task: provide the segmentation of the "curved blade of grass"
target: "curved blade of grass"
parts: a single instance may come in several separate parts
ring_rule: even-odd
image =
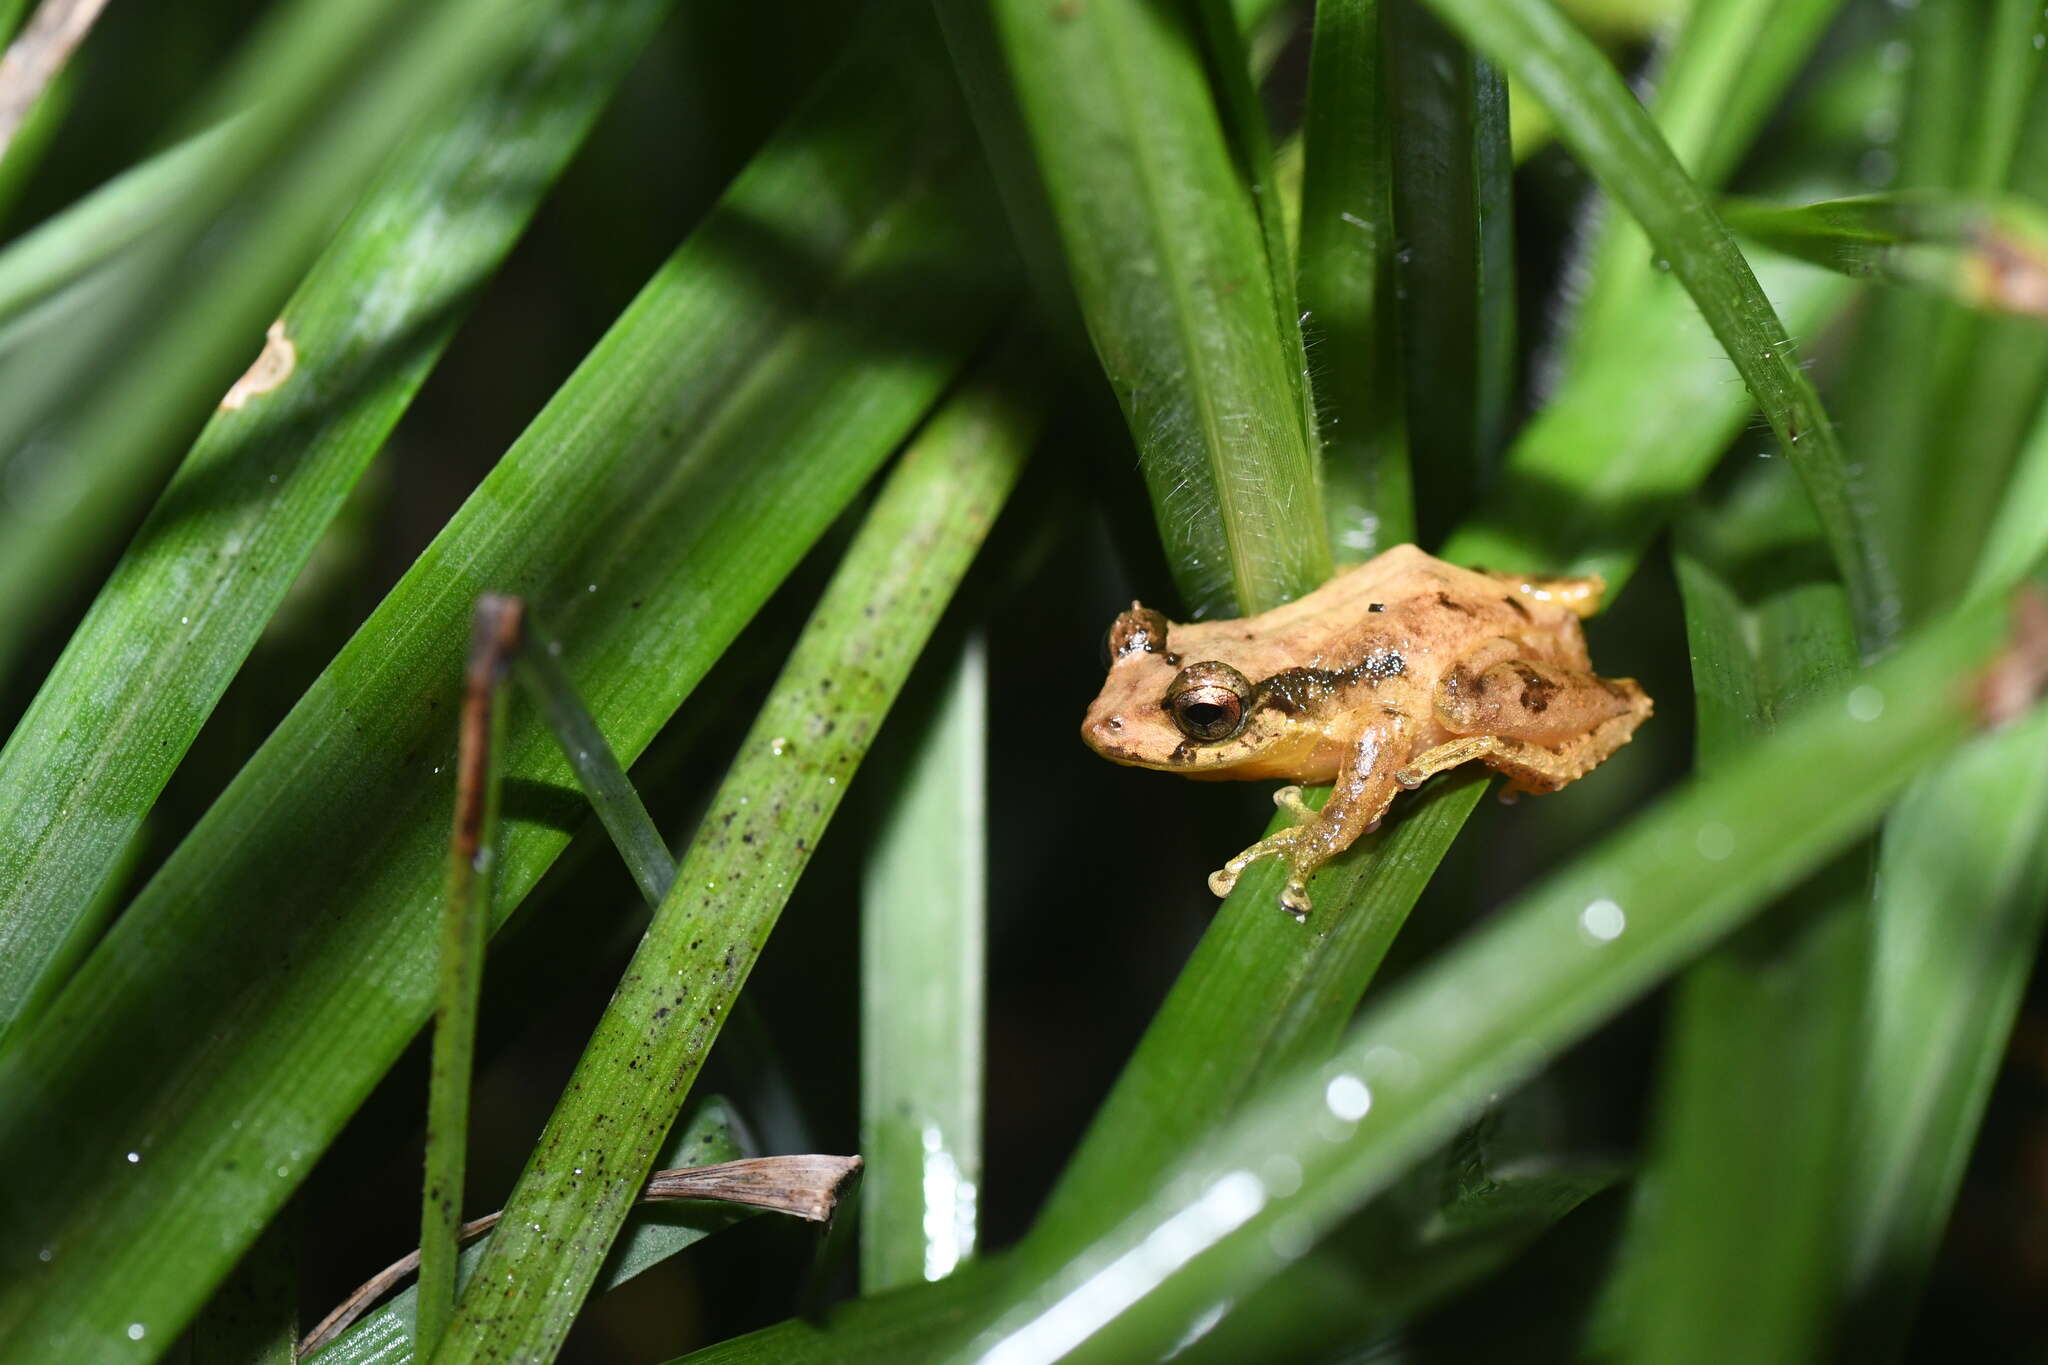
[[[160,465],[176,450],[176,440],[229,385],[287,294],[379,167],[406,137],[499,64],[524,26],[508,20],[502,0],[450,0],[424,7],[370,0],[360,5],[297,5],[256,37],[223,87],[257,115],[233,124],[233,149],[177,207],[175,226],[153,236],[119,293],[71,314],[50,344],[15,350],[0,373],[0,438],[15,496],[0,505],[0,576],[11,582],[62,586],[83,561],[130,524],[130,511],[153,491]],[[0,627],[0,669],[6,668],[41,611],[62,594],[48,589],[23,600]]]
[[[1658,1084],[1657,1135],[1636,1208],[1637,1226],[1624,1270],[1629,1360],[1803,1362],[1825,1357],[1837,1321],[1846,1193],[1868,961],[1868,856],[1853,850],[1822,870],[1680,977]],[[1698,702],[1698,767],[1709,773],[1736,759],[1807,701],[1841,692],[1857,666],[1846,601],[1796,489],[1767,469],[1750,479],[1732,506],[1691,520],[1676,558]],[[1698,837],[1703,852],[1720,852],[1718,831],[1703,826]]]
[[[1499,71],[1451,33],[1417,0],[1388,0],[1381,17],[1389,59],[1385,65],[1401,287],[1398,323],[1418,523],[1425,541],[1433,542],[1470,508],[1488,482],[1501,453],[1516,375],[1511,156],[1506,85]]]
[[[235,146],[225,125],[194,136],[119,175],[77,203],[10,243],[0,255],[0,323],[11,323],[32,306],[77,283],[141,239],[175,221],[177,204],[219,172],[217,162]]]
[[[551,4],[531,11],[517,35],[523,54],[504,78],[462,104],[389,167],[284,308],[296,365],[285,383],[235,411],[215,413],[0,754],[0,1032],[32,995],[61,981],[102,927],[87,910],[255,641],[452,335],[468,298],[504,258],[535,207],[668,6],[667,0],[638,0],[618,6]],[[60,237],[23,243],[0,266],[24,290],[116,251],[233,146],[219,130],[174,149],[59,221]]]
[[[599,1293],[610,1290],[720,1230],[751,1217],[760,1211],[733,1205],[657,1205],[637,1204],[599,1278]],[[325,1365],[401,1365],[420,1357],[415,1344],[416,1286],[409,1286],[349,1327],[340,1337],[304,1356]],[[664,1145],[656,1164],[663,1169],[700,1166],[739,1159],[752,1153],[741,1144],[742,1128],[730,1107],[716,1096],[707,1098],[686,1123]],[[462,1250],[460,1280],[467,1284],[485,1252],[489,1237]]]
[[[1304,326],[1314,338],[1316,396],[1321,425],[1326,510],[1333,550],[1342,561],[1361,560],[1416,537],[1394,275],[1396,244],[1392,195],[1392,147],[1384,105],[1380,0],[1324,0],[1316,6],[1303,137],[1299,280]]]
[[[1514,1081],[1590,1029],[1853,838],[1913,774],[1958,746],[1985,722],[1977,685],[1983,672],[2022,659],[2030,695],[2048,683],[2048,640],[2032,640],[2016,654],[2006,601],[1978,602],[1919,635],[1861,681],[1848,699],[1821,704],[1719,772],[1695,780],[1550,878],[1367,1012],[1328,1061],[1288,1074],[1159,1178],[1139,1211],[1081,1251],[1015,1261],[1002,1303],[935,1359],[1001,1365],[1156,1358],[1210,1305],[1278,1274],[1351,1207],[1387,1185],[1491,1091]],[[1703,856],[1696,835],[1708,823],[1727,829],[1726,858]],[[1870,742],[1872,701],[1887,721],[1884,744]]]
[[[1785,207],[1745,200],[1723,201],[1721,212],[1733,230],[1772,248],[1850,276],[1873,278],[1929,290],[1973,309],[2048,318],[2048,214],[2018,199],[1976,199],[1937,192],[1901,193]]]
[[[1780,320],[1700,187],[1687,175],[1648,118],[1598,51],[1546,0],[1431,0],[1432,7],[1480,50],[1525,84],[1556,120],[1560,138],[1613,196],[1626,206],[1694,301],[1756,399],[1812,500],[1855,610],[1859,639],[1866,654],[1880,652],[1897,633],[1901,610],[1898,588],[1868,528],[1869,516],[1835,435]]]
[[[976,635],[960,649],[867,859],[862,888],[862,1109],[861,1282],[864,1293],[944,1277],[975,1251],[978,1234],[977,1193],[981,1180],[987,873],[987,674],[984,642]]]
[[[1852,1343],[1879,1358],[1896,1357],[1947,1223],[2043,935],[2048,900],[2048,716],[2037,715],[2002,733],[1985,736],[1909,789],[1888,821],[1880,847],[1871,982],[1871,1036],[1864,1074],[1865,1141],[1851,1172],[1855,1199],[1849,1211],[1853,1255],[1848,1286],[1854,1308]],[[2021,462],[2012,490],[1983,548],[1975,592],[1992,595],[2048,555],[2048,411],[2044,411]]]
[[[1654,80],[1650,109],[1673,153],[1702,187],[1714,188],[1726,182],[1803,65],[1840,6],[1841,0],[1702,0],[1688,11]],[[1607,344],[1625,345],[1647,295],[1662,292],[1653,262],[1657,255],[1634,222],[1611,212],[1602,215],[1588,259],[1586,296],[1580,304],[1568,342],[1573,367],[1581,366],[1596,347]]]
[[[1005,0],[996,7],[997,28],[1089,330],[1139,449],[1160,530],[1187,606],[1197,616],[1259,611],[1313,588],[1330,574],[1316,466],[1293,368],[1298,342],[1283,334],[1260,216],[1235,165],[1210,91],[1198,37],[1183,10],[1145,0],[1101,0],[1066,8],[1025,0]]]
[[[565,664],[620,755],[636,756],[738,629],[939,393],[1010,283],[985,182],[963,161],[960,116],[932,37],[920,26],[857,55],[744,173],[717,210],[654,280],[163,868],[46,1014],[0,1053],[0,1149],[21,1163],[0,1168],[0,1343],[34,1343],[39,1361],[144,1359],[186,1319],[419,1026],[431,997],[432,929],[450,798],[445,766],[466,609],[485,584],[521,593],[562,638]],[[560,790],[570,774],[539,717],[515,710],[507,735],[501,906],[514,906],[567,841]],[[165,1183],[132,1180],[131,1149]]]
[[[503,1223],[435,1359],[443,1365],[478,1359],[550,1359],[560,1347],[633,1197],[808,859],[925,641],[1022,468],[1042,417],[1034,335],[1020,331],[931,421],[886,483],[742,745],[646,934],[507,1204]]]

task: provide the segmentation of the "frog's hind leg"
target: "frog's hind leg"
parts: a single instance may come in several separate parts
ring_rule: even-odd
[[[1486,570],[1484,574],[1507,587],[1518,596],[1563,607],[1581,618],[1588,618],[1597,613],[1604,599],[1605,581],[1600,575],[1574,576],[1528,575]]]
[[[1605,679],[1591,672],[1523,658],[1499,659],[1509,642],[1497,641],[1476,651],[1471,664],[1453,668],[1440,685],[1436,707],[1438,724],[1458,737],[1421,754],[1395,775],[1401,786],[1413,788],[1433,774],[1472,760],[1483,761],[1511,778],[1509,792],[1552,792],[1585,775],[1629,740],[1636,726],[1651,713],[1651,699],[1630,679]]]
[[[1312,908],[1305,881],[1379,821],[1400,789],[1394,775],[1394,765],[1405,750],[1410,725],[1404,716],[1390,711],[1379,717],[1346,747],[1330,798],[1320,812],[1304,803],[1299,786],[1288,786],[1274,793],[1275,805],[1290,813],[1298,822],[1243,850],[1209,878],[1209,886],[1217,896],[1228,896],[1246,867],[1259,858],[1280,855],[1289,863],[1289,877],[1280,897],[1281,906],[1300,919]]]

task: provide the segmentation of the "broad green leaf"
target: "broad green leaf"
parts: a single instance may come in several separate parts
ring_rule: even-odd
[[[421,1024],[432,993],[432,936],[449,815],[453,711],[468,609],[482,589],[521,594],[561,638],[564,666],[621,756],[636,757],[754,610],[943,390],[1011,283],[987,186],[971,163],[935,36],[911,27],[879,34],[751,164],[716,210],[666,265],[145,889],[48,1011],[0,1055],[0,1197],[9,1226],[0,1248],[0,1341],[41,1361],[146,1359],[190,1316]],[[517,903],[566,842],[569,770],[539,717],[517,709],[508,725],[500,913]]]

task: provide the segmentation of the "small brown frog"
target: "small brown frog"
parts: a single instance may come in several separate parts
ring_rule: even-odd
[[[1298,822],[1242,851],[1208,880],[1216,895],[1227,895],[1248,863],[1270,854],[1287,858],[1291,871],[1280,903],[1299,917],[1310,909],[1306,878],[1378,824],[1398,790],[1416,788],[1430,775],[1476,759],[1509,776],[1506,794],[1552,792],[1588,773],[1628,740],[1653,706],[1636,682],[1593,674],[1579,620],[1597,610],[1605,586],[1601,579],[1533,577],[1466,570],[1403,544],[1341,574],[1300,599],[1251,618],[1178,625],[1135,602],[1109,627],[1109,674],[1081,729],[1085,743],[1114,762],[1214,780],[1287,779],[1335,787],[1320,813],[1302,802],[1300,786],[1284,786],[1273,799]]]

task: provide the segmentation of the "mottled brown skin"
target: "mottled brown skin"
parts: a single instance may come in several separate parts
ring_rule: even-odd
[[[1307,808],[1296,785],[1277,791],[1275,799],[1298,823],[1244,850],[1209,879],[1212,891],[1225,896],[1249,862],[1272,853],[1289,859],[1290,874],[1281,904],[1299,916],[1310,908],[1305,879],[1379,822],[1395,795],[1438,772],[1476,758],[1510,777],[1508,792],[1552,792],[1587,773],[1623,744],[1651,710],[1651,699],[1631,680],[1604,679],[1593,673],[1579,621],[1599,608],[1600,579],[1543,578],[1469,571],[1403,544],[1340,574],[1309,595],[1256,617],[1178,625],[1136,603],[1110,627],[1110,671],[1081,728],[1085,743],[1112,761],[1212,780],[1285,779],[1334,787],[1322,812]]]

